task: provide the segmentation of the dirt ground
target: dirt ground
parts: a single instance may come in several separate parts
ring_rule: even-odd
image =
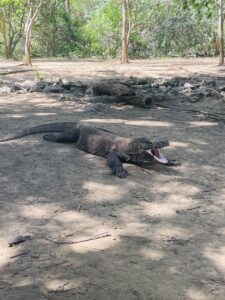
[[[74,121],[79,120],[111,130],[125,136],[143,136],[168,138],[172,145],[163,151],[168,157],[178,159],[183,165],[178,168],[170,168],[158,165],[145,169],[131,165],[126,165],[130,176],[123,180],[111,175],[104,159],[79,151],[74,145],[56,144],[43,141],[40,134],[0,144],[0,227],[0,300],[38,300],[42,299],[55,300],[73,299],[102,300],[200,300],[225,299],[225,154],[224,123],[209,119],[202,115],[156,107],[150,110],[129,106],[115,106],[101,112],[88,112],[83,110],[82,104],[73,102],[60,102],[48,95],[34,93],[28,94],[10,94],[0,96],[0,137],[30,126],[55,121]],[[82,62],[34,62],[40,72],[48,77],[53,76],[75,80],[88,80],[127,76],[138,76],[170,77],[195,73],[224,76],[225,68],[217,66],[217,59],[169,59],[167,60],[135,61],[126,66],[117,61],[103,62],[86,61]],[[34,78],[34,72],[24,72],[0,77],[5,80],[17,81]],[[30,235],[31,239],[15,247],[8,247],[8,240],[19,234]],[[0,73],[7,69],[14,69],[18,63],[0,61]],[[225,114],[225,103],[211,98],[216,111]],[[77,241],[72,244],[63,244],[62,241]],[[97,234],[103,234],[102,238],[96,239]],[[205,103],[195,103],[195,108]]]

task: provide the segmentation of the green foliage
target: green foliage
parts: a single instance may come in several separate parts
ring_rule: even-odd
[[[214,55],[214,43],[217,31],[217,17],[218,11],[215,0],[130,0],[130,36],[129,53],[130,57],[144,58],[160,56],[196,54],[201,55]],[[46,0],[34,24],[32,32],[32,57],[89,57],[94,56],[119,57],[121,49],[121,0],[70,0],[71,13],[66,12],[65,5],[65,0]],[[26,0],[0,0],[0,47],[0,56],[7,50],[15,56],[23,56],[24,35],[23,31],[26,18],[28,12],[25,5]],[[6,22],[6,37],[3,36],[2,22]]]
[[[189,9],[184,10],[179,1],[161,1],[139,0],[139,8],[136,7],[136,12],[137,16],[134,24],[138,24],[132,31],[130,42],[131,50],[131,55],[138,57],[160,56],[177,55],[181,56],[190,54],[197,55],[212,55],[214,52],[214,43],[216,28],[216,24],[214,19],[209,19],[204,7],[200,15],[200,13],[190,6]]]
[[[46,73],[42,72],[39,71],[38,66],[34,66],[35,68],[34,73],[34,77],[36,81],[45,79],[46,77]]]
[[[116,56],[120,47],[120,40],[121,30],[120,26],[121,18],[121,7],[113,0],[112,0],[98,8],[94,11],[90,19],[86,23],[83,29],[83,37],[85,41],[84,53],[90,55],[94,54],[101,55],[106,57],[111,56]]]
[[[22,40],[25,20],[26,11],[25,6],[25,2],[18,0],[1,0],[0,3],[0,43],[3,47],[0,51],[6,58],[10,58],[15,57],[14,52],[15,52],[19,42]]]
[[[79,21],[75,21],[71,19],[67,14],[65,10],[64,2],[57,0],[51,0],[50,2],[46,2],[41,10],[38,18],[33,29],[33,33],[32,52],[34,56],[43,56],[47,57],[56,56],[68,56],[71,51],[75,48],[79,40],[79,36],[78,32],[79,28]]]
[[[215,17],[216,11],[217,1],[213,0],[173,0],[173,2],[177,4],[185,10],[190,10],[194,9],[198,14],[197,15],[198,18],[201,18],[202,16],[203,15],[209,18]]]

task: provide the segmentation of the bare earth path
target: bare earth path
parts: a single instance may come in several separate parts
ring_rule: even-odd
[[[167,137],[171,142],[171,146],[164,151],[168,156],[183,162],[180,168],[151,167],[147,170],[131,165],[126,166],[130,174],[125,181],[111,175],[104,159],[81,152],[72,145],[63,145],[44,142],[39,135],[0,144],[0,227],[0,299],[9,300],[38,300],[42,299],[57,300],[69,299],[108,300],[116,299],[123,300],[200,300],[225,299],[225,154],[224,124],[185,112],[157,108],[146,110],[129,106],[121,106],[98,112],[85,112],[80,103],[61,103],[47,95],[34,93],[34,94],[13,94],[0,96],[0,137],[20,129],[38,124],[63,120],[74,121],[79,120],[111,130],[125,136]],[[104,77],[137,76],[172,77],[178,75],[188,75],[193,72],[223,76],[225,70],[216,66],[217,60],[212,59],[184,60],[166,60],[133,62],[128,66],[122,66],[117,62],[36,62],[39,70],[48,76],[55,76],[74,80],[81,79],[90,80]],[[30,234],[31,239],[16,247],[9,248],[7,243],[9,239],[19,234]],[[1,77],[5,80],[21,80],[34,78],[33,72],[25,72]],[[12,68],[13,64],[1,61],[0,72],[5,68]],[[83,241],[99,234],[103,234],[102,238]],[[77,241],[80,243],[64,244],[59,241]],[[225,104],[219,108],[225,113]]]

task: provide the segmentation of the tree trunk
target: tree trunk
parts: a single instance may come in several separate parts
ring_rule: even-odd
[[[219,48],[219,52],[220,56],[219,65],[223,65],[224,63],[224,9],[223,0],[218,0],[219,8],[219,15],[218,30],[218,34]]]
[[[0,31],[2,34],[2,38],[4,53],[4,57],[5,55],[6,59],[9,59],[13,57],[13,53],[11,48],[10,47],[8,41],[9,43],[7,35],[6,22],[5,18],[3,14],[0,14]]]
[[[71,17],[71,9],[70,0],[65,0],[65,8],[68,16]]]
[[[29,8],[29,13],[25,26],[25,50],[24,48],[25,54],[25,64],[31,66],[32,66],[31,55],[30,56],[31,42],[31,37],[32,27],[35,19],[38,14],[41,7],[44,2],[44,0],[40,0],[37,8],[33,14],[33,4],[31,0],[27,0],[27,5]]]
[[[129,0],[122,0],[122,52],[121,63],[125,64],[129,62],[128,59],[128,55],[129,37]]]

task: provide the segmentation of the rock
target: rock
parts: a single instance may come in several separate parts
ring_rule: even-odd
[[[173,95],[179,95],[180,93],[180,89],[178,87],[174,87],[170,90],[170,94]]]
[[[220,86],[218,89],[219,92],[225,91],[225,86]]]
[[[34,87],[35,83],[36,82],[29,80],[27,80],[22,83],[21,84],[22,88],[28,91]]]
[[[224,97],[217,91],[213,89],[209,88],[205,88],[205,89],[201,91],[204,93],[205,97],[212,97],[216,99],[220,99]]]
[[[55,78],[54,78],[51,80],[53,84],[59,85],[63,84],[63,79],[62,79],[58,77],[57,77]]]
[[[217,77],[216,80],[216,89],[219,90],[223,87],[225,88],[225,78],[223,77]]]
[[[187,88],[185,89],[181,89],[181,93],[188,96],[192,93],[192,89],[191,88]]]
[[[4,85],[3,86],[7,85],[7,87],[10,83],[9,82],[4,80],[1,78],[0,79],[0,85]]]
[[[149,83],[147,78],[138,78],[136,82],[137,85],[144,85]]]
[[[49,85],[51,86],[46,86],[43,91],[43,92],[48,93],[59,93],[66,92],[66,90],[62,87],[58,85]]]
[[[207,87],[216,88],[217,87],[216,80],[212,79],[205,79],[200,83],[200,87]]]
[[[142,89],[145,90],[152,90],[152,84],[150,83],[145,84],[140,86],[133,86],[135,89],[137,87]]]
[[[152,84],[152,87],[156,87],[154,88],[158,87],[157,88],[162,85],[166,85],[167,80],[166,79],[158,78],[160,79],[156,79]]]
[[[15,91],[16,94],[24,94],[28,92],[24,89],[19,90]]]
[[[41,81],[37,81],[34,86],[29,90],[32,92],[41,92],[46,88],[47,84],[44,80],[39,80]]]
[[[192,96],[194,97],[190,97],[189,96],[188,101],[192,103],[196,102],[200,100],[200,98],[196,96]]]
[[[67,80],[63,79],[62,82],[61,87],[67,90],[70,90],[73,86],[73,84]]]
[[[89,104],[91,105],[87,105],[83,108],[84,112],[96,112],[96,109],[93,105]]]
[[[14,82],[11,88],[11,92],[13,92],[21,90],[29,91],[30,90],[35,86],[35,82],[34,82],[30,80],[27,80],[23,82]]]
[[[74,87],[72,89],[71,87],[70,94],[71,92],[74,96],[79,97],[84,97],[85,95],[85,93],[82,88],[78,88]]]
[[[192,92],[190,96],[193,97],[191,96],[195,97],[200,98],[198,99],[205,97],[205,95],[203,91],[199,90],[197,91]]]
[[[98,103],[93,104],[93,107],[98,111],[100,111],[105,110],[109,108],[110,107],[106,105],[106,104],[98,102]]]
[[[159,86],[159,90],[162,92],[167,93],[171,88],[171,86],[167,86],[167,87],[163,85],[161,86]]]
[[[20,83],[16,82],[15,81],[12,85],[11,90],[11,92],[15,92],[23,89],[22,88],[22,87]]]
[[[180,86],[182,82],[184,79],[184,78],[179,77],[175,77],[171,79],[166,83],[166,84],[172,87],[176,87]]]
[[[62,79],[62,84],[65,85],[67,85],[71,83],[66,79]]]
[[[93,88],[94,87],[90,86],[86,89],[85,94],[89,95],[93,95]]]
[[[175,87],[180,85],[180,79],[181,81],[180,77],[175,77],[173,78],[168,80],[168,79],[161,78],[157,79],[156,78],[152,84],[152,87],[156,87],[159,88],[160,86],[171,87],[169,88]]]
[[[0,95],[7,94],[11,92],[11,88],[7,86],[3,87],[0,87]]]
[[[196,88],[195,87],[195,85],[191,84],[188,82],[186,82],[183,87],[184,89],[188,89],[188,90]]]
[[[130,87],[134,85],[137,85],[137,81],[138,79],[134,77],[131,77],[127,79],[121,79],[117,80],[119,79],[114,80],[114,83],[119,83],[124,84]]]
[[[220,93],[223,98],[224,101],[225,99],[225,92],[222,92]]]

